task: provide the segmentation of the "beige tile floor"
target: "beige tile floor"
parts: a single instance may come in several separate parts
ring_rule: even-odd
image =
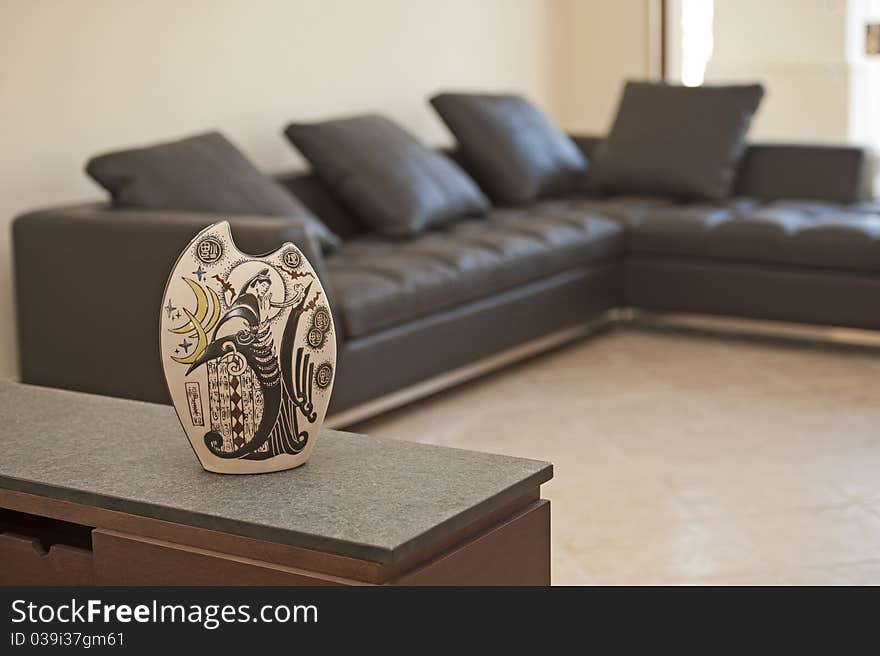
[[[358,431],[416,441],[549,460],[555,464],[555,478],[543,489],[553,505],[553,583],[558,584],[646,584],[663,583],[880,584],[880,352],[657,330],[618,329],[547,354],[354,427]]]

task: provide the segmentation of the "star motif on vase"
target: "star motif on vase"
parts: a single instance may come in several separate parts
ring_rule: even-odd
[[[170,317],[171,319],[172,314],[177,308],[173,306],[169,298],[168,305],[164,308],[167,313],[169,319]]]
[[[178,345],[178,346],[184,350],[184,353],[188,353],[188,348],[193,345],[192,344],[192,343],[185,339],[183,342]]]
[[[197,276],[199,282],[201,282],[203,277],[206,273],[206,271],[199,264],[199,266],[196,271],[191,272]]]
[[[182,318],[181,317],[181,315],[179,311],[175,314],[175,318],[178,319]]]

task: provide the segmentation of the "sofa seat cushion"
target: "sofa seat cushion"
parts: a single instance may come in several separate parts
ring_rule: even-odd
[[[643,215],[639,221],[630,226],[630,251],[634,253],[700,257],[767,264],[792,265],[858,271],[880,271],[880,213],[868,211],[859,206],[845,206],[813,201],[782,201],[764,204],[739,198],[739,202],[712,204],[694,204],[655,209]]]
[[[335,305],[350,336],[361,336],[468,302],[581,265],[594,264],[620,256],[625,246],[622,223],[593,212],[579,210],[561,203],[538,204],[522,209],[495,209],[484,218],[462,221],[442,230],[435,230],[408,241],[390,240],[375,236],[360,236],[346,242],[326,260]]]

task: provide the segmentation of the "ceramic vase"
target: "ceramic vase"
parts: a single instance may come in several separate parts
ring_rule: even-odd
[[[287,243],[268,255],[255,256],[242,253],[235,245],[228,221],[204,228],[182,251],[169,277],[163,297],[160,319],[160,352],[168,389],[181,424],[204,470],[230,474],[262,473],[290,469],[306,463],[324,418],[334,382],[336,351],[334,323],[327,298],[315,271],[295,244]]]

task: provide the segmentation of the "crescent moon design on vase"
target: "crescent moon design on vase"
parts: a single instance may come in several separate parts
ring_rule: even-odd
[[[195,362],[200,357],[207,347],[207,338],[206,331],[193,315],[189,311],[184,308],[183,311],[191,321],[195,328],[195,333],[198,341],[191,355],[181,358],[172,356],[173,360],[181,364],[190,364]]]
[[[203,321],[207,313],[208,301],[207,297],[203,289],[194,281],[188,278],[183,278],[192,290],[197,300],[197,309],[195,315],[198,322]],[[205,328],[206,332],[210,330],[219,318],[220,312],[220,306],[219,299],[215,291],[209,287],[207,290],[210,295],[213,308],[213,314],[212,319]],[[178,328],[171,329],[170,331],[177,334],[185,334],[193,331],[195,322],[192,321]]]
[[[173,360],[182,364],[190,364],[196,361],[204,351],[207,345],[207,332],[211,330],[218,321],[220,314],[220,300],[212,288],[207,288],[211,296],[213,309],[211,318],[207,324],[203,326],[202,322],[207,314],[208,302],[206,293],[196,282],[188,278],[182,278],[192,290],[197,299],[197,307],[195,315],[185,308],[181,308],[189,320],[185,325],[168,331],[177,334],[188,334],[198,340],[192,354],[183,358],[172,356]]]

